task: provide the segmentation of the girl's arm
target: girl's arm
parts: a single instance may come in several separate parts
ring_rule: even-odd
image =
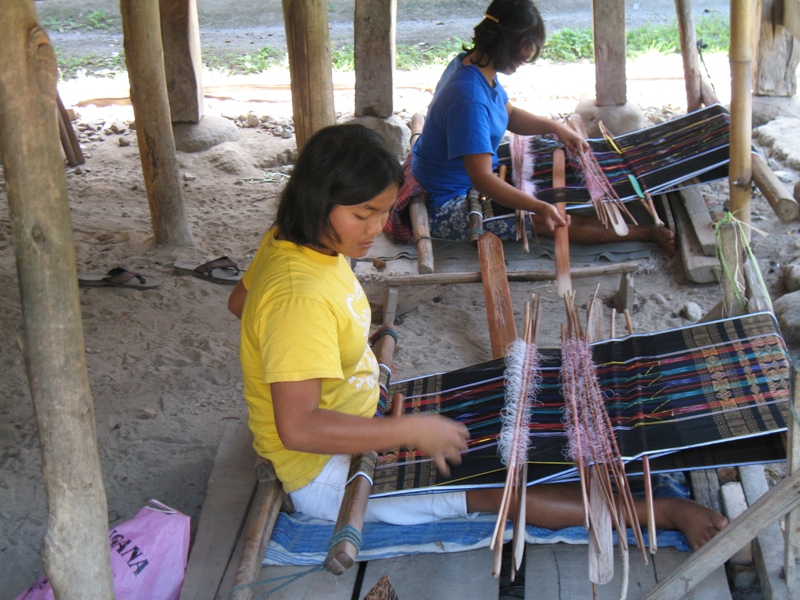
[[[248,291],[247,289],[241,281],[239,281],[234,288],[229,297],[228,304],[228,308],[231,313],[239,319],[241,319],[243,308]]]
[[[582,152],[589,147],[587,142],[577,133],[562,123],[553,119],[538,116],[519,108],[514,107],[511,103],[507,103],[506,107],[508,114],[508,130],[519,135],[534,135],[555,134],[566,147],[573,152],[578,153]]]
[[[320,454],[352,454],[374,450],[379,451],[400,446],[413,446],[430,455],[444,474],[450,473],[447,463],[460,464],[461,460],[460,454],[467,449],[468,432],[464,424],[436,415],[411,416],[400,418],[366,418],[319,408],[319,401],[321,393],[321,379],[314,379],[296,382],[270,383],[277,429],[282,442],[287,449]]]
[[[568,224],[566,220],[560,216],[555,206],[537,199],[531,196],[502,180],[492,171],[492,154],[484,154],[464,155],[462,159],[473,186],[478,191],[500,204],[509,208],[530,211],[535,213],[544,219],[548,229],[552,230],[556,226],[564,226]]]

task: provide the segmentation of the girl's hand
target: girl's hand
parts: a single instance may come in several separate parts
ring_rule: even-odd
[[[552,234],[556,227],[567,227],[570,222],[570,218],[568,214],[565,218],[560,215],[556,206],[536,199],[537,207],[533,210],[536,222],[541,223],[544,227],[546,231]]]
[[[431,456],[442,474],[448,476],[450,471],[448,463],[458,466],[461,462],[461,453],[466,451],[469,434],[466,427],[459,422],[437,415],[425,415],[416,417],[403,417],[409,421],[414,420],[415,438],[414,445],[427,454]]]
[[[559,139],[565,147],[575,154],[582,154],[584,151],[589,149],[589,144],[579,134],[569,127],[559,124],[560,126],[556,132]]]

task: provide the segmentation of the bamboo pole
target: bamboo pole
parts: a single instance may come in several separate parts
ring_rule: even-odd
[[[730,52],[729,57],[731,68],[732,91],[731,98],[730,157],[729,177],[730,199],[730,210],[742,223],[751,224],[751,209],[750,205],[752,172],[751,153],[752,119],[752,31],[753,13],[749,0],[731,0],[731,17]],[[749,229],[745,229],[749,240],[750,234]]]
[[[282,0],[291,78],[292,101],[298,151],[317,130],[335,123],[331,62],[330,39],[328,24],[327,3],[322,0]]]
[[[189,246],[194,244],[184,207],[183,190],[180,180],[170,114],[162,47],[158,0],[121,0],[120,7],[123,25],[124,45],[140,156],[156,243]]]
[[[88,380],[78,292],[76,262],[56,110],[56,60],[49,39],[38,23],[32,0],[9,0],[3,3],[3,41],[0,45],[0,149],[8,191],[8,199],[23,311],[23,331],[19,342],[22,347],[38,426],[49,515],[42,553],[44,568],[58,600],[110,599],[114,597],[107,532],[107,507],[97,445],[93,404]]]

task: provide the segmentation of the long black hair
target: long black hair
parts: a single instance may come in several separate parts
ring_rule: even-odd
[[[394,184],[401,188],[404,179],[402,168],[397,158],[392,154],[379,134],[361,125],[353,123],[326,127],[315,133],[305,144],[301,151],[290,179],[281,196],[277,212],[276,223],[282,237],[297,244],[323,246],[326,239],[337,237],[330,224],[330,213],[336,205],[350,206],[367,202]]]
[[[521,61],[532,62],[538,58],[545,44],[546,34],[545,26],[540,13],[531,0],[494,0],[486,10],[484,18],[475,28],[471,47],[463,48],[469,53],[477,52],[480,60],[476,64],[482,67],[492,64],[496,70],[502,72],[512,65]],[[532,56],[523,55],[522,50],[525,46],[530,46],[534,49]]]

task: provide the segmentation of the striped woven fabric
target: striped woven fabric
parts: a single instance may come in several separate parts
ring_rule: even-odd
[[[652,195],[696,184],[726,178],[728,173],[730,125],[729,113],[722,105],[715,104],[660,124],[615,137],[612,142],[604,138],[589,139],[588,142],[601,168],[620,200],[627,201],[639,197],[631,181],[632,176],[642,189]],[[566,201],[569,208],[587,207],[591,200],[578,159],[568,152],[565,176],[566,185],[557,198],[552,188],[552,153],[557,148],[565,147],[552,137],[530,136],[527,153],[533,164],[532,183],[535,187],[537,198],[547,202]],[[501,162],[510,166],[513,161],[509,145],[502,145],[498,152]]]
[[[591,345],[600,383],[623,459],[630,462],[645,455],[652,456],[654,471],[781,460],[783,449],[769,434],[786,430],[789,415],[790,389],[790,359],[773,314],[761,313],[649,334],[639,334]],[[434,411],[463,422],[470,431],[469,449],[461,465],[452,469],[449,479],[441,476],[431,459],[412,448],[398,448],[379,455],[373,490],[374,495],[469,488],[481,486],[502,486],[505,474],[496,451],[505,391],[504,361],[495,360],[464,369],[393,383],[389,395],[404,393],[406,415]],[[564,456],[566,441],[563,424],[559,350],[542,350],[542,383],[530,426],[529,483],[572,478],[573,466]]]

